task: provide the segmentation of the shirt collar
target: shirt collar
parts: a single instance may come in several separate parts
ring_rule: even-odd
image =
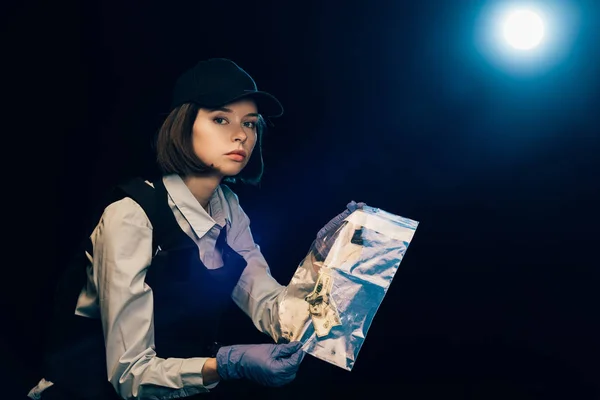
[[[188,222],[197,236],[201,238],[211,229],[217,224],[219,228],[223,228],[226,224],[228,219],[225,214],[223,204],[224,196],[219,185],[209,200],[209,208],[210,214],[203,208],[193,195],[180,176],[176,174],[163,176],[163,182],[168,193],[171,199],[177,208]]]

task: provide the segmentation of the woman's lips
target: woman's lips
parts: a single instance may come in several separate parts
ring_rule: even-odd
[[[246,158],[242,155],[237,153],[232,153],[225,155],[229,158],[235,161],[240,162],[244,160]]]

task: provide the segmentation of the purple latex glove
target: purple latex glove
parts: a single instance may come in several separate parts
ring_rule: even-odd
[[[316,257],[319,262],[326,258],[326,253],[331,246],[335,238],[333,235],[342,225],[344,221],[350,214],[358,209],[362,209],[366,204],[361,202],[357,203],[353,201],[347,204],[346,209],[341,213],[329,221],[317,234],[315,243]]]
[[[267,344],[226,346],[219,349],[216,356],[218,372],[222,380],[239,379],[244,378],[265,386],[276,387],[282,386],[291,382],[295,379],[297,371],[304,356],[304,352],[301,348],[303,343],[297,342],[293,342],[286,344]]]

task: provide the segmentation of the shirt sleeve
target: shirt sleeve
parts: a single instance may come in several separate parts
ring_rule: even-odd
[[[228,236],[230,246],[246,259],[247,265],[232,293],[233,300],[252,320],[258,330],[270,336],[276,342],[280,341],[281,335],[279,312],[279,305],[284,294],[286,287],[279,284],[272,276],[268,265],[258,245],[254,242],[250,227],[250,220],[239,204],[237,197],[233,192],[229,192],[231,212],[231,227]]]
[[[201,372],[207,358],[169,358],[165,359],[157,357],[154,344],[153,301],[152,290],[145,282],[146,271],[151,262],[152,254],[152,228],[142,208],[130,198],[125,198],[107,207],[98,225],[91,236],[94,245],[93,264],[94,274],[98,290],[101,318],[105,336],[108,379],[121,397],[125,399],[136,398],[167,399],[187,396],[206,391],[217,385],[205,386]]]

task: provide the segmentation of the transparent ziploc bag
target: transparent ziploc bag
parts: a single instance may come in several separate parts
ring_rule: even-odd
[[[336,231],[313,242],[307,255],[297,269],[286,289],[279,306],[281,333],[284,341],[301,341],[305,352],[348,371],[352,370],[369,328],[411,241],[418,225],[417,221],[397,216],[376,208],[365,206],[350,214]]]

